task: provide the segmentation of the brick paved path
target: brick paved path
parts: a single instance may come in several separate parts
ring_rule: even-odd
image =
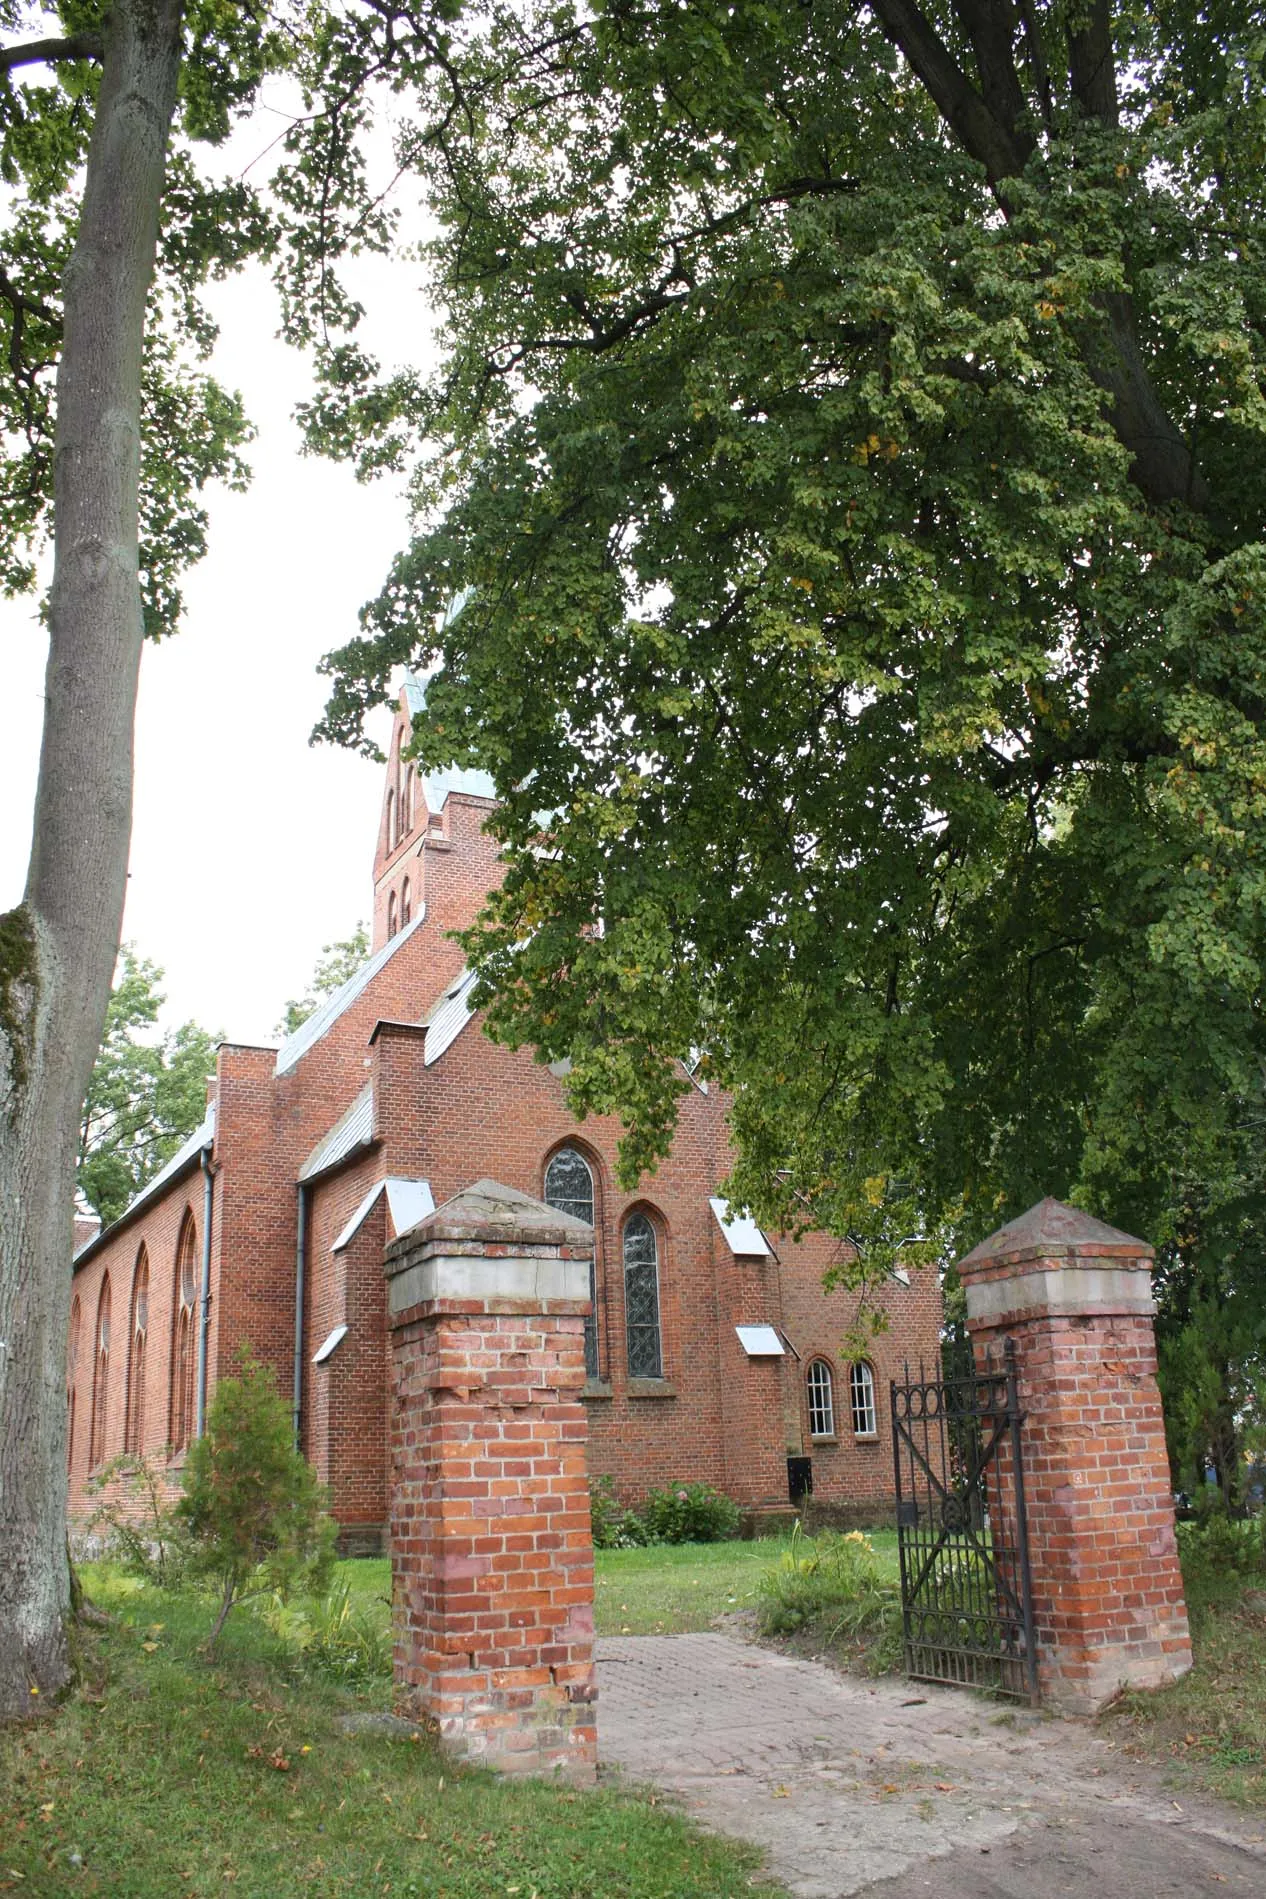
[[[607,1638],[599,1643],[599,1748],[605,1766],[668,1790],[703,1825],[754,1841],[766,1849],[770,1869],[798,1899],[835,1899],[884,1887],[884,1899],[1047,1899],[1182,1899],[1204,1893],[1266,1898],[1266,1826],[1178,1801],[1148,1773],[1124,1763],[1087,1726],[1003,1707],[961,1692],[889,1680],[867,1683],[711,1632],[687,1636]]]

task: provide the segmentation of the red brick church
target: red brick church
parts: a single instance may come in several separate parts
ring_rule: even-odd
[[[596,1239],[593,1313],[586,1330],[590,1463],[628,1502],[670,1481],[707,1480],[752,1509],[783,1505],[810,1480],[815,1497],[876,1515],[891,1507],[893,1475],[887,1379],[901,1361],[935,1358],[941,1317],[940,1290],[930,1270],[888,1286],[889,1327],[860,1365],[840,1356],[857,1297],[821,1288],[839,1242],[765,1234],[716,1196],[729,1164],[724,1096],[691,1078],[671,1156],[631,1194],[615,1184],[616,1123],[573,1121],[551,1070],[488,1042],[471,1012],[460,952],[447,933],[469,923],[499,872],[495,847],[481,829],[493,802],[491,781],[474,771],[421,776],[402,756],[422,689],[408,681],[394,722],[374,867],[373,949],[368,962],[279,1048],[221,1045],[204,1122],[112,1227],[77,1239],[68,1362],[72,1520],[82,1526],[96,1503],[89,1476],[125,1449],[178,1470],[219,1374],[246,1340],[292,1396],[300,1442],[328,1487],[347,1548],[378,1548],[387,1516],[388,1358],[383,1247],[450,1196],[487,1176],[593,1222]]]

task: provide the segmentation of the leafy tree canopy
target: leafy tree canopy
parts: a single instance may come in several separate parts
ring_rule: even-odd
[[[162,1034],[154,1032],[165,999],[159,989],[164,972],[125,943],[109,1001],[105,1029],[81,1118],[77,1178],[79,1187],[106,1225],[116,1218],[205,1116],[207,1076],[214,1073],[217,1038],[190,1021]]]
[[[325,998],[333,994],[359,970],[369,955],[369,937],[366,924],[361,920],[348,938],[325,945],[316,964],[305,995],[301,998],[288,1001],[277,1032],[287,1038],[310,1017]]]
[[[497,9],[456,53],[459,108],[415,158],[436,208],[447,356],[433,385],[334,377],[308,417],[314,438],[375,468],[429,435],[414,478],[422,528],[352,642],[334,656],[324,735],[356,744],[397,663],[439,664],[418,746],[426,765],[480,761],[496,774],[508,876],[471,941],[494,1034],[571,1061],[572,1104],[625,1115],[628,1179],[665,1152],[682,1083],[674,1058],[695,1044],[735,1097],[736,1193],[768,1222],[847,1233],[877,1265],[912,1231],[969,1242],[1045,1193],[1077,1194],[1162,1243],[1179,1235],[1184,1207],[1253,1173],[1262,1122],[1266,619],[1265,350],[1266,47],[1257,8],[979,3],[564,4]]]

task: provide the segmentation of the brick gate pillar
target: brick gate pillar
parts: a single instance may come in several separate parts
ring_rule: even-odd
[[[1150,1247],[1075,1209],[1048,1198],[983,1242],[959,1263],[977,1366],[999,1365],[1004,1342],[1014,1341],[1023,1427],[1023,1459],[1040,1686],[1046,1702],[1070,1712],[1093,1712],[1124,1684],[1149,1687],[1177,1678],[1191,1666],[1190,1640],[1174,1528],[1173,1502],[1156,1371]],[[999,1472],[1004,1514],[1014,1513],[1006,1462]]]
[[[593,1564],[585,1457],[584,1330],[593,1239],[589,1225],[485,1179],[443,1205],[386,1249],[392,1368],[390,1514],[395,1682],[414,1715],[436,1722],[442,1745],[457,1758],[507,1771],[560,1774],[579,1783],[593,1780],[597,1753],[593,1636]]]

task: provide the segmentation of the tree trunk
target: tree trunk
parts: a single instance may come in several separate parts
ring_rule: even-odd
[[[181,46],[181,0],[114,0],[105,31],[103,70],[77,240],[66,272],[55,447],[55,555],[44,727],[31,859],[23,907],[0,921],[0,1718],[30,1714],[69,1681],[65,1373],[78,1120],[102,1029],[121,925],[131,820],[132,736],[142,631],[138,576],[140,386],[147,292],[152,278],[167,146],[175,105]],[[85,1355],[95,1358],[95,1313],[85,1313]]]

